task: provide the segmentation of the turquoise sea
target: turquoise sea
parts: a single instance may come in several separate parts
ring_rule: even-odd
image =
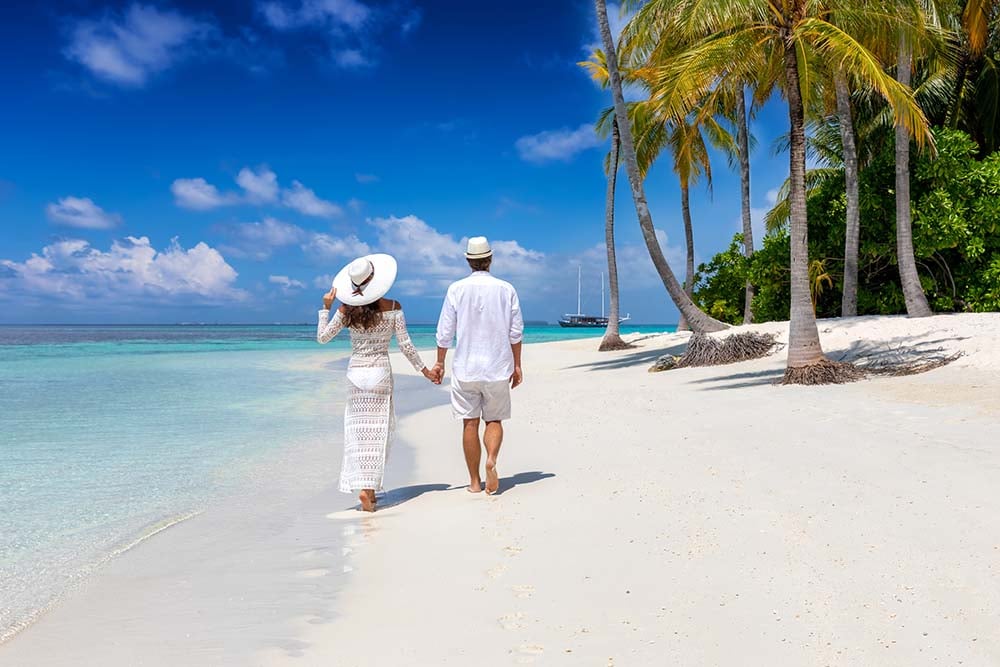
[[[315,326],[0,326],[0,532],[0,642],[101,564],[145,536],[234,492],[296,444],[338,437],[343,388],[339,381],[350,344],[346,334],[323,348],[315,344]],[[535,325],[526,329],[527,343],[600,336],[603,331]],[[434,347],[432,326],[410,326],[416,346],[425,351]],[[662,332],[673,326],[623,327],[623,332]],[[312,472],[314,483],[327,483]]]

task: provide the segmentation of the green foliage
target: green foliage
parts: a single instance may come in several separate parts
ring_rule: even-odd
[[[978,160],[978,143],[961,131],[935,128],[937,159],[926,151],[915,156],[911,172],[914,248],[922,284],[935,311],[1000,311],[1000,151]],[[748,277],[757,289],[752,307],[756,321],[787,319],[789,298],[789,252],[787,231],[780,229],[764,238],[764,244],[749,261],[741,255],[738,235],[729,248],[699,268],[695,301],[718,318],[730,322],[741,322],[745,281]],[[888,146],[859,173],[861,230],[859,260],[858,314],[894,314],[906,312],[896,261],[894,179],[894,154]],[[823,279],[814,293],[818,317],[838,317],[841,304],[846,205],[843,177],[824,179],[809,192],[808,211],[811,266],[822,267]]]

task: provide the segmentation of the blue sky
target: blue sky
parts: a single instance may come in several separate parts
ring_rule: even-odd
[[[0,322],[310,322],[333,273],[357,254],[376,250],[398,256],[401,274],[392,294],[404,303],[412,322],[434,321],[446,284],[465,273],[461,240],[481,233],[497,243],[496,273],[516,284],[528,319],[552,321],[575,308],[577,264],[584,267],[584,311],[600,311],[600,272],[605,269],[603,156],[608,148],[588,128],[609,99],[576,64],[596,41],[591,2],[519,2],[316,0],[121,3],[78,0],[61,3],[25,3],[0,9],[0,83],[8,93],[0,112]],[[643,247],[623,170],[619,178],[617,223],[623,306],[637,322],[670,323],[677,317]],[[698,261],[725,247],[739,227],[738,178],[720,156],[714,163],[714,197],[699,188],[692,195]],[[759,219],[787,172],[787,157],[773,155],[770,146],[787,123],[782,103],[768,103],[753,124],[759,144],[752,161],[753,206]],[[683,238],[676,181],[666,159],[651,171],[646,184],[653,217],[675,271],[683,275]]]

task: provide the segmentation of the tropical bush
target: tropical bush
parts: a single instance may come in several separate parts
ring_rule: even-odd
[[[979,146],[966,132],[936,127],[933,131],[938,152],[925,151],[914,155],[911,176],[914,249],[922,285],[933,308],[938,312],[1000,310],[1000,151],[979,157]],[[728,248],[699,267],[694,301],[713,316],[734,324],[742,321],[745,280],[749,279],[757,289],[752,305],[755,321],[780,320],[789,318],[789,239],[786,227],[780,227],[767,234],[760,249],[748,260],[742,256],[741,235],[736,236]],[[860,231],[858,315],[906,313],[896,260],[894,177],[894,153],[889,145],[859,171]],[[828,174],[809,192],[808,211],[810,277],[817,316],[837,317],[841,310],[846,200],[843,170],[824,170]]]

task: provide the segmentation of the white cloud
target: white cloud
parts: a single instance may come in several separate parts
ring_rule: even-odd
[[[171,188],[176,204],[181,207],[196,210],[206,210],[237,203],[240,199],[233,193],[222,194],[215,186],[210,184],[204,179],[199,177],[191,179],[183,178],[177,179],[172,183]]]
[[[616,259],[619,277],[623,284],[635,288],[647,288],[663,285],[653,263],[645,243],[617,243],[616,248]],[[567,264],[574,267],[578,264],[583,266],[585,282],[588,273],[596,275],[607,272],[607,251],[604,242],[599,242],[576,257],[570,258]],[[656,228],[656,236],[665,257],[678,280],[683,282],[686,270],[686,251],[684,247],[670,245],[666,231]]]
[[[322,274],[313,279],[313,286],[318,289],[329,290],[332,284],[333,278],[336,277],[332,274]]]
[[[302,245],[302,250],[318,260],[345,259],[351,259],[371,253],[370,245],[360,240],[355,234],[343,237],[337,237],[323,233],[316,233],[311,235],[308,241]]]
[[[288,292],[305,288],[305,285],[301,282],[284,275],[270,275],[268,279],[268,283],[279,285],[284,292]]]
[[[330,218],[342,215],[343,211],[340,206],[320,198],[316,195],[314,191],[306,187],[300,181],[293,181],[291,188],[282,191],[282,203],[286,206],[306,215],[317,217]]]
[[[142,87],[152,75],[169,68],[188,54],[190,45],[203,41],[215,34],[215,28],[210,24],[190,18],[171,10],[160,10],[152,6],[133,3],[120,16],[110,13],[98,20],[81,20],[72,27],[69,42],[64,52],[67,58],[79,63],[100,79],[123,86]]]
[[[372,65],[374,63],[358,49],[344,49],[336,51],[333,55],[334,60],[337,65],[345,69],[353,69]]]
[[[385,32],[390,28],[398,28],[401,35],[406,35],[416,29],[422,19],[419,10],[407,8],[405,3],[384,3],[374,6],[355,0],[268,0],[257,3],[258,12],[271,29],[282,32],[299,31],[319,34],[327,43],[331,63],[339,68],[354,69],[374,65],[374,57],[385,40]]]
[[[380,180],[378,176],[373,174],[361,173],[356,173],[355,176],[356,181],[361,184],[368,184],[377,182]]]
[[[259,9],[270,26],[278,30],[289,30],[310,27],[325,29],[338,29],[349,28],[356,31],[361,29],[371,16],[371,10],[363,4],[354,0],[303,0],[296,5],[289,2],[271,1],[259,3]]]
[[[246,167],[240,170],[236,178],[237,184],[245,191],[247,200],[255,203],[272,202],[277,199],[279,189],[276,174],[266,167],[262,166],[255,171]]]
[[[521,159],[538,164],[554,161],[568,161],[578,153],[593,148],[600,146],[605,143],[596,133],[593,124],[582,124],[576,130],[564,129],[544,131],[534,135],[523,136],[514,143]]]
[[[772,188],[767,191],[766,195],[766,199],[768,204],[773,207],[777,202],[780,192],[779,188]]]
[[[457,240],[451,235],[442,233],[415,215],[401,217],[393,216],[371,219],[367,222],[377,230],[377,250],[395,255],[400,266],[401,287],[408,294],[440,295],[449,283],[468,274],[469,268],[464,256],[466,239]],[[535,280],[547,271],[546,256],[540,252],[524,248],[517,241],[491,240],[495,255],[494,268],[498,275],[513,280]]]
[[[202,242],[189,249],[183,249],[175,238],[165,250],[157,251],[146,237],[129,237],[113,242],[109,251],[101,251],[83,240],[62,240],[44,247],[40,254],[33,254],[23,262],[0,260],[5,276],[0,279],[8,283],[9,291],[16,294],[32,295],[75,303],[133,303],[151,305],[183,299],[185,303],[197,302],[208,303],[246,299],[247,293],[233,286],[238,275],[219,252]]]
[[[274,249],[302,243],[309,239],[310,233],[298,226],[269,217],[258,222],[240,223],[222,226],[222,231],[231,239],[231,243],[224,248],[228,253],[241,257],[248,257],[259,261],[268,260]]]
[[[235,179],[243,192],[222,192],[203,178],[179,178],[170,185],[176,204],[184,208],[199,210],[210,210],[218,207],[242,204],[260,205],[275,203],[313,217],[331,218],[343,215],[343,210],[338,204],[322,199],[312,190],[304,186],[301,182],[294,180],[291,188],[280,189],[276,174],[267,167],[261,166],[255,170],[248,167],[241,169]]]
[[[68,196],[46,206],[46,214],[52,222],[68,226],[87,229],[110,229],[121,223],[121,215],[108,213],[94,203],[91,199]]]

